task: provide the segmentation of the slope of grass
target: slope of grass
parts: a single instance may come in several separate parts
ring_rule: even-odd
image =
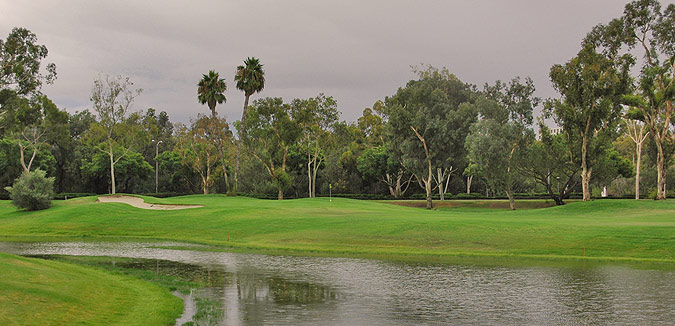
[[[511,256],[545,258],[580,258],[584,247],[587,259],[644,260],[675,262],[675,201],[598,200],[591,202],[578,202],[559,207],[512,211],[469,207],[443,208],[433,211],[375,202],[336,198],[331,202],[326,198],[274,201],[216,195],[195,195],[164,199],[145,198],[154,203],[181,204],[203,204],[204,208],[170,211],[143,210],[117,203],[95,203],[95,196],[55,202],[54,207],[44,211],[24,212],[15,210],[8,201],[0,202],[0,240],[37,240],[134,238],[175,240],[274,252],[279,251],[291,253],[391,258],[417,256],[432,260],[441,257],[462,255],[483,256]]]
[[[1,325],[172,325],[182,312],[182,301],[159,286],[137,279],[117,274],[111,274],[100,270],[61,262],[21,257],[0,253],[0,320]]]

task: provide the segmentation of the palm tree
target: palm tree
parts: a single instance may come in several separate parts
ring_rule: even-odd
[[[238,66],[234,79],[236,82],[236,88],[240,90],[244,91],[245,97],[244,107],[243,109],[241,122],[243,123],[246,117],[249,99],[252,94],[262,91],[264,87],[265,81],[263,66],[256,57],[250,57],[245,60],[243,65]]]
[[[226,102],[226,96],[223,94],[227,88],[225,80],[219,78],[219,74],[213,70],[210,70],[208,74],[204,74],[202,79],[198,82],[198,101],[202,104],[207,104],[212,113],[212,117],[216,118],[216,111],[215,109],[217,104],[221,104]]]
[[[262,91],[264,87],[265,81],[263,66],[256,57],[249,57],[244,61],[244,65],[238,66],[235,74],[234,81],[236,81],[236,88],[243,91],[245,95],[245,100],[242,115],[241,124],[243,124],[247,115],[247,110],[250,96],[255,93]],[[240,163],[241,145],[241,135],[239,135],[240,141],[237,142],[237,154],[234,177],[235,177],[234,191],[236,192],[238,184],[238,175]]]
[[[216,126],[218,122],[215,109],[217,104],[221,104],[227,102],[224,93],[227,87],[224,79],[219,78],[219,74],[212,70],[210,70],[208,74],[204,74],[198,85],[198,101],[202,104],[207,104],[212,114],[212,121]],[[221,138],[216,140],[223,170],[223,174],[226,185],[226,189],[229,189],[229,184],[227,171],[227,167],[225,163],[223,147],[224,147],[223,139]]]

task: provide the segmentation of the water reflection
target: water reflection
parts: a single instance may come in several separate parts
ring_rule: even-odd
[[[552,268],[537,267],[519,268],[446,265],[406,264],[354,259],[289,257],[165,249],[169,244],[118,243],[114,244],[71,243],[20,244],[0,243],[0,251],[22,254],[53,254],[149,258],[169,261],[128,262],[135,268],[170,273],[209,285],[194,292],[195,297],[210,298],[221,304],[222,317],[216,322],[225,325],[404,325],[469,324],[497,325],[568,324],[609,324],[638,325],[668,324],[675,320],[675,271],[639,270],[616,266],[585,267],[575,266]]]

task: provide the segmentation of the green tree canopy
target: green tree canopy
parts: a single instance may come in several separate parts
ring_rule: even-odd
[[[547,101],[547,109],[554,114],[554,118],[557,124],[561,126],[565,132],[578,135],[581,159],[583,197],[585,201],[591,199],[590,184],[593,166],[596,158],[601,157],[604,152],[603,146],[611,144],[612,134],[616,132],[616,124],[621,115],[621,97],[630,91],[630,82],[629,69],[631,62],[630,58],[624,57],[611,59],[597,52],[592,45],[586,44],[576,56],[563,65],[558,64],[551,67],[550,76],[554,87],[561,95],[561,99]]]
[[[211,111],[212,117],[216,117],[216,105],[221,104],[226,102],[226,98],[224,94],[227,88],[225,80],[219,77],[219,74],[213,70],[210,70],[208,74],[204,74],[202,78],[198,83],[198,88],[197,92],[198,96],[198,100],[200,104],[207,104]]]
[[[246,118],[241,125],[241,136],[252,156],[263,164],[268,174],[273,180],[277,187],[279,200],[283,199],[283,191],[289,184],[291,180],[286,171],[287,156],[290,146],[299,140],[302,131],[297,122],[291,118],[291,106],[283,102],[282,98],[263,98],[255,101],[251,107]]]
[[[41,71],[42,60],[46,58],[48,54],[47,46],[37,44],[37,36],[26,28],[15,27],[5,40],[0,40],[0,89],[11,88],[22,96],[39,92],[43,82],[50,84],[56,79],[56,67],[54,63],[50,63],[46,65],[46,74]]]
[[[518,179],[518,165],[523,164],[530,164],[522,160],[534,138],[534,133],[532,129],[534,107],[541,101],[534,94],[535,88],[532,80],[528,78],[523,83],[519,78],[515,78],[507,84],[498,81],[493,85],[486,85],[484,91],[485,97],[479,98],[476,103],[481,119],[471,127],[471,131],[466,139],[466,145],[469,161],[475,165],[473,170],[488,181],[492,188],[504,191],[509,199],[511,209],[515,209],[513,193],[513,188]]]
[[[417,70],[418,79],[409,81],[405,87],[399,89],[395,95],[385,99],[386,111],[388,118],[388,135],[392,140],[392,150],[405,169],[415,176],[418,183],[426,192],[428,209],[432,208],[433,168],[455,169],[466,164],[464,144],[470,125],[476,121],[477,116],[474,106],[469,103],[473,100],[474,92],[470,86],[462,82],[445,68],[439,69],[429,66],[424,70]]]

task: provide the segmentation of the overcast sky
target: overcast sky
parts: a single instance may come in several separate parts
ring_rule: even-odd
[[[511,1],[316,1],[165,1],[28,1],[0,0],[0,37],[5,38],[14,26],[25,27],[37,35],[39,43],[46,45],[49,51],[47,62],[55,62],[59,76],[54,84],[43,87],[43,91],[59,106],[72,112],[90,107],[89,97],[93,80],[100,74],[129,76],[144,91],[134,106],[139,110],[150,107],[168,112],[172,120],[186,122],[199,113],[208,113],[208,107],[198,104],[196,97],[197,84],[202,75],[214,68],[227,82],[227,103],[216,108],[231,122],[241,116],[243,93],[237,90],[233,81],[235,69],[249,56],[256,56],[264,65],[266,83],[264,91],[252,97],[280,96],[287,100],[324,93],[336,97],[343,119],[353,121],[377,100],[393,94],[414,76],[409,66],[422,63],[447,68],[465,82],[481,85],[518,76],[532,76],[540,98],[557,96],[549,84],[548,71],[553,64],[566,62],[578,52],[581,40],[593,26],[621,15],[625,2],[615,0]]]

